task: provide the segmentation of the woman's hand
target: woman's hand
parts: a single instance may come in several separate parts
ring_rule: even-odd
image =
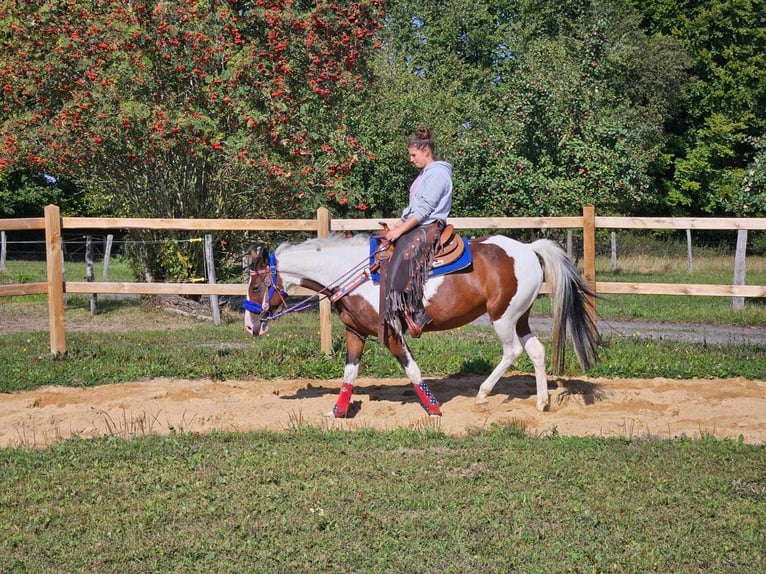
[[[390,242],[394,242],[400,237],[403,232],[401,231],[402,225],[401,223],[397,223],[390,227],[385,234],[385,239]]]
[[[386,239],[391,242],[395,242],[400,236],[418,226],[418,219],[412,215],[405,221],[397,221],[393,226],[389,228],[385,234]]]

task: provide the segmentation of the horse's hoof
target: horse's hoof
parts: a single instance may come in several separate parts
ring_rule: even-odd
[[[487,396],[482,394],[478,394],[476,398],[475,403],[477,405],[483,405],[489,402]]]
[[[550,409],[550,402],[551,401],[547,400],[544,402],[538,402],[537,405],[537,409],[541,412],[548,412]]]
[[[426,409],[429,417],[441,417],[442,413],[439,406],[435,406],[437,407],[428,408]]]
[[[323,415],[327,418],[346,418],[346,413],[342,413],[336,412],[332,410]]]
[[[476,412],[486,414],[490,412],[490,409],[488,401],[483,401],[485,402],[476,402],[474,406],[474,409]]]

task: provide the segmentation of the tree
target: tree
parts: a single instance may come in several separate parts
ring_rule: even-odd
[[[416,172],[408,161],[405,144],[407,138],[421,122],[431,127],[438,141],[437,153],[454,161],[455,143],[465,127],[486,113],[492,84],[496,81],[504,56],[503,39],[510,24],[502,21],[501,7],[492,2],[470,2],[466,0],[443,1],[387,1],[383,28],[380,33],[381,47],[371,64],[372,79],[355,99],[355,105],[349,113],[349,125],[372,154],[361,156],[349,182],[350,193],[355,193],[350,205],[364,205],[366,217],[382,217],[397,214],[407,202],[406,191]]]
[[[40,217],[41,213],[40,207],[49,204],[55,204],[61,206],[66,211],[78,211],[82,208],[81,201],[81,196],[75,186],[65,180],[58,180],[49,175],[16,171],[12,173],[0,172],[0,217]]]
[[[753,160],[747,168],[738,193],[729,206],[730,211],[738,216],[749,217],[766,217],[766,146],[764,140],[755,137],[752,144],[756,151]]]
[[[766,126],[766,11],[761,0],[718,0],[711,2],[656,0],[631,2],[643,15],[643,27],[651,34],[662,34],[676,38],[691,58],[689,68],[693,78],[683,93],[683,105],[676,110],[668,124],[668,152],[671,157],[664,177],[673,178],[673,184],[669,186],[666,204],[671,211],[695,214],[728,215],[733,198],[740,195],[746,172],[758,153],[755,142],[763,138]]]
[[[4,0],[0,4],[0,166],[1,170],[27,169],[67,177],[88,191],[91,201],[115,215],[181,217],[261,217],[309,215],[321,204],[336,201],[345,177],[364,150],[346,128],[342,103],[363,84],[364,61],[372,49],[380,15],[379,1],[204,0],[90,3],[80,0],[54,0],[36,3]]]
[[[453,0],[446,2],[391,0],[382,34],[383,48],[374,61],[375,81],[369,85],[377,101],[365,104],[352,114],[352,125],[376,159],[373,163],[361,161],[354,174],[362,174],[373,208],[393,212],[406,198],[404,191],[411,177],[403,147],[403,137],[421,121],[435,127],[444,157],[455,164],[455,199],[453,213],[464,215],[559,215],[577,213],[584,202],[595,202],[601,211],[623,212],[641,208],[651,210],[653,196],[651,170],[666,162],[662,125],[677,104],[687,61],[676,40],[663,36],[650,37],[639,29],[640,14],[623,3],[574,0],[564,2],[492,0],[477,1]]]

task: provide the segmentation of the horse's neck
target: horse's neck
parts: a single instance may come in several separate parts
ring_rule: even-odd
[[[347,245],[340,244],[336,246],[325,247],[318,251],[314,249],[303,249],[301,245],[286,249],[278,255],[280,271],[284,278],[289,279],[291,283],[299,283],[303,280],[308,280],[323,286],[331,286],[347,279],[349,274],[361,272],[367,262],[368,252],[363,246]]]

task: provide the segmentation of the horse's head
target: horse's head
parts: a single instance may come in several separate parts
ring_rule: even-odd
[[[286,303],[287,294],[282,288],[282,282],[277,269],[276,257],[265,247],[251,246],[250,251],[250,259],[249,270],[250,276],[246,298],[243,304],[245,311],[245,329],[256,337],[265,334],[268,329],[268,322],[273,312]]]

